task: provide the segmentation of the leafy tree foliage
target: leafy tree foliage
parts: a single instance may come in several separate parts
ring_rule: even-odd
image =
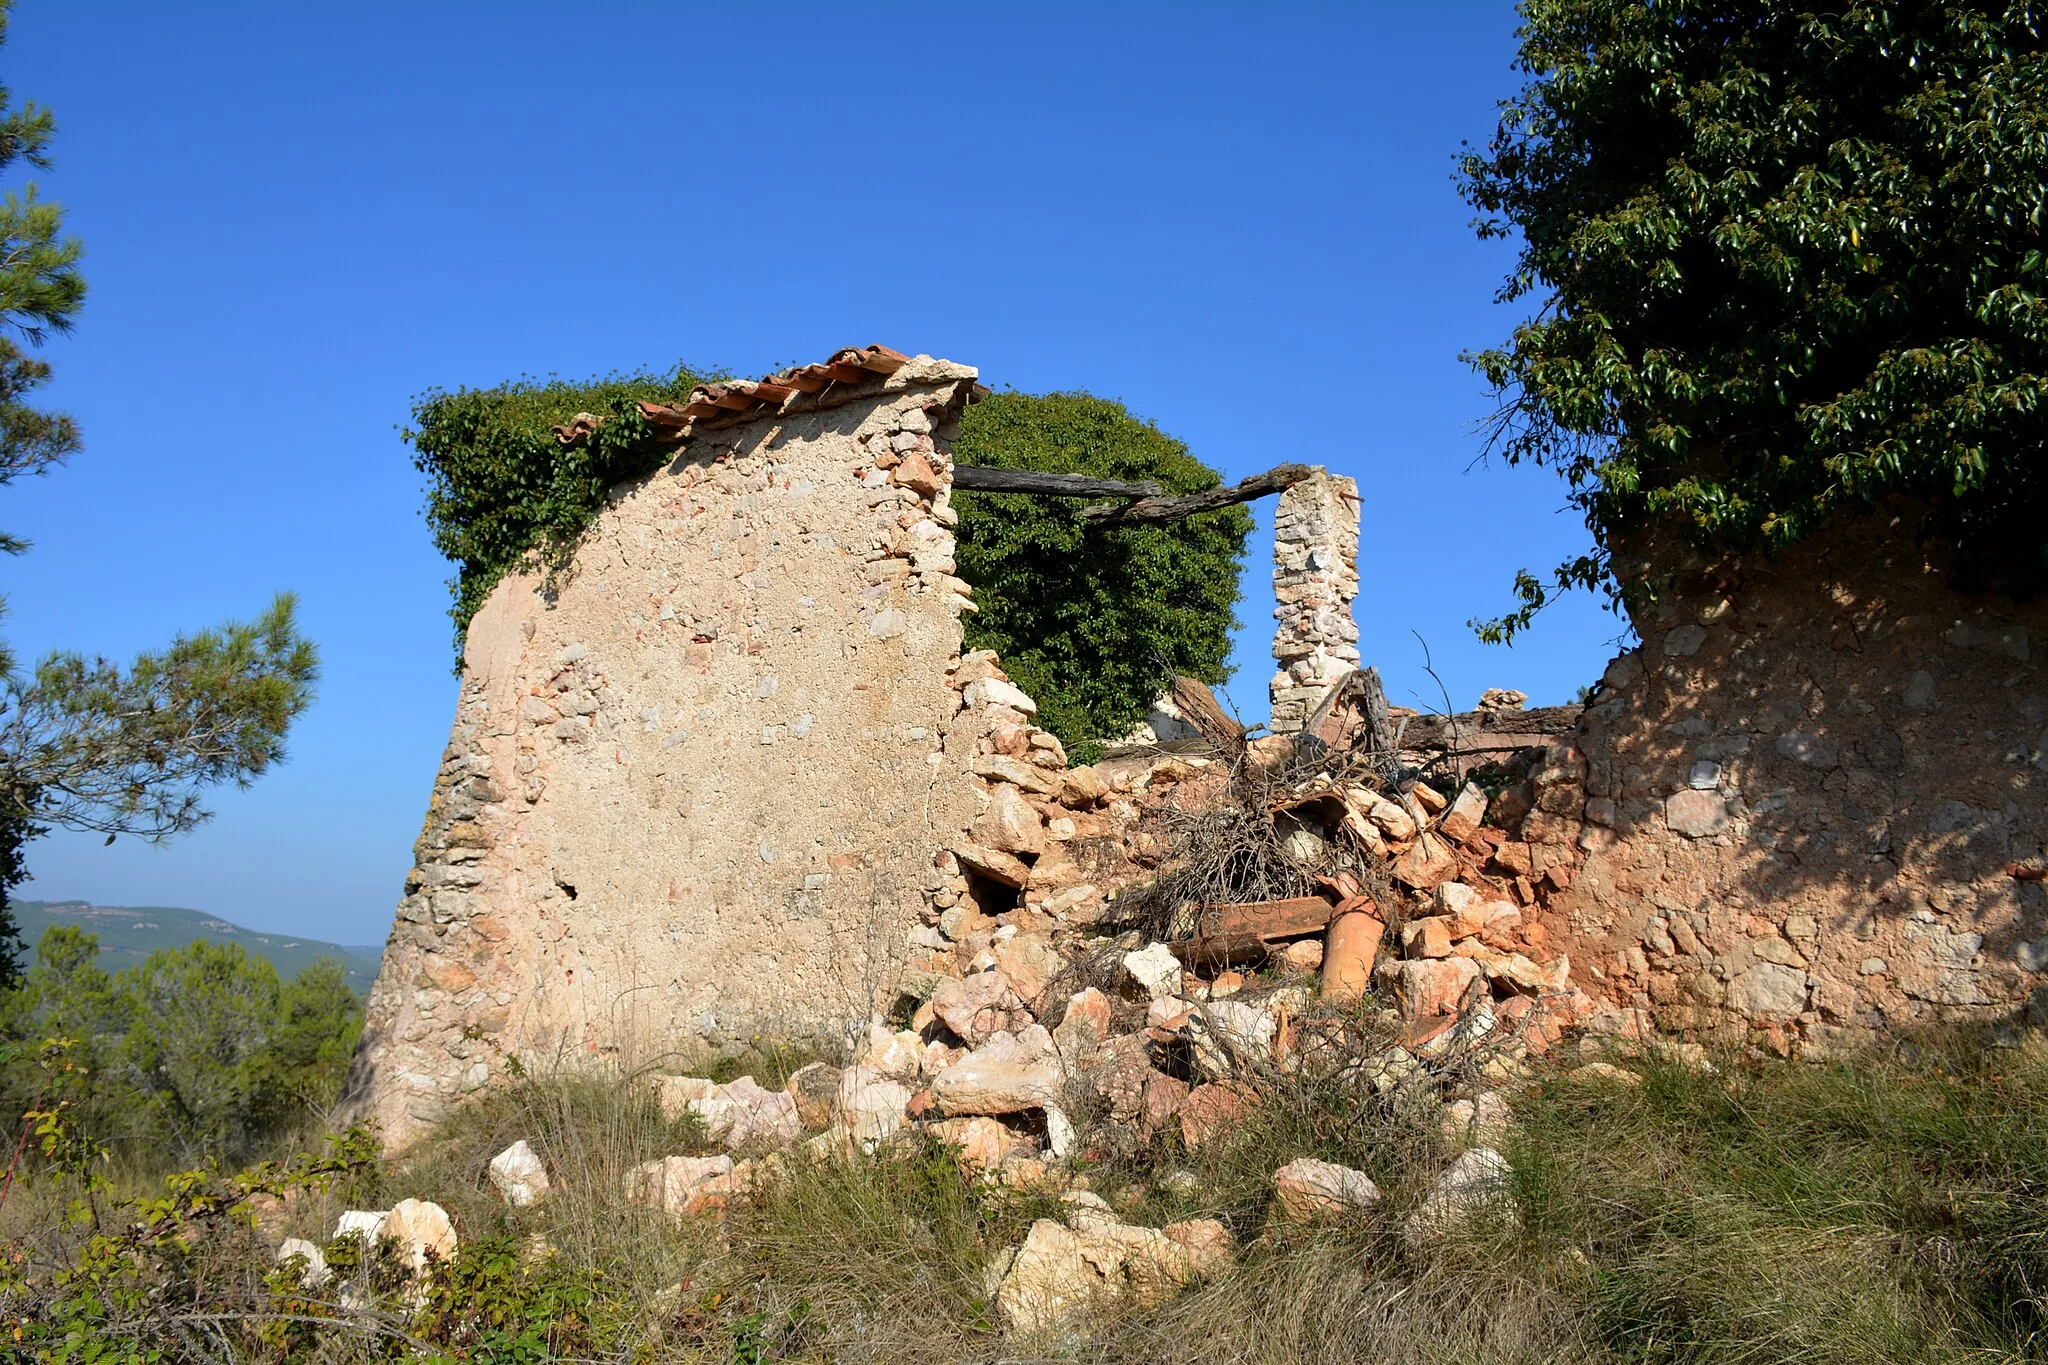
[[[70,417],[30,407],[25,398],[50,378],[50,366],[23,350],[23,343],[40,346],[50,333],[69,331],[87,288],[77,265],[83,248],[77,239],[62,234],[62,208],[40,198],[33,182],[0,198],[0,485],[43,470],[79,448],[78,430]],[[0,84],[0,173],[21,161],[37,169],[49,169],[48,146],[55,130],[51,112],[30,103],[15,109],[10,92]],[[11,0],[0,0],[0,44],[5,42]],[[24,547],[20,541],[0,536],[0,549],[17,551]]]
[[[9,891],[26,877],[24,845],[52,827],[162,839],[189,830],[206,818],[198,791],[224,781],[244,785],[281,759],[289,722],[310,703],[317,670],[315,650],[296,633],[293,598],[282,594],[260,619],[176,639],[166,651],[143,654],[128,666],[68,653],[52,654],[25,677],[0,643],[0,988],[18,978],[19,936],[6,904]],[[0,485],[46,470],[80,448],[79,429],[70,417],[33,408],[25,399],[50,376],[48,364],[24,350],[70,328],[85,296],[78,241],[62,233],[62,208],[40,198],[32,182],[0,200]],[[46,170],[54,123],[49,111],[30,104],[16,109],[0,86],[0,172],[19,161]],[[0,0],[0,42],[4,42],[10,1]],[[25,543],[0,535],[0,551],[19,552]]]
[[[979,613],[966,618],[968,646],[998,650],[1006,671],[1039,702],[1041,722],[1075,748],[1130,733],[1177,672],[1213,683],[1225,680],[1244,546],[1253,522],[1242,505],[1159,526],[1094,527],[1074,516],[1081,500],[956,491],[960,575],[974,585]],[[1214,488],[1220,475],[1191,455],[1185,445],[1115,402],[1079,392],[1041,395],[1002,392],[966,409],[953,457],[964,464],[1159,482],[1169,494]]]
[[[111,974],[97,965],[98,938],[73,926],[58,925],[44,932],[34,965],[19,986],[0,995],[0,1096],[15,1114],[34,1102],[44,1081],[32,1063],[35,1043],[44,1039],[68,1039],[73,1073],[82,1078],[69,1096],[81,1121],[131,1154],[159,1158],[165,1146],[190,1156],[244,1156],[324,1113],[337,1094],[361,1025],[361,1004],[347,987],[341,963],[322,958],[285,983],[266,960],[248,956],[239,945],[201,941],[156,952],[139,965]]]
[[[25,810],[41,822],[92,832],[133,834],[154,840],[189,831],[206,818],[197,789],[227,781],[244,786],[284,756],[284,736],[292,718],[309,702],[317,665],[314,647],[295,632],[293,597],[283,594],[261,618],[179,638],[166,651],[143,653],[127,667],[70,653],[51,654],[27,678],[11,674],[0,710],[0,770],[21,789],[35,793]]]
[[[616,375],[587,382],[523,379],[488,389],[430,390],[413,401],[412,426],[403,435],[413,448],[415,465],[428,477],[426,513],[438,550],[457,565],[452,611],[458,660],[469,620],[506,572],[538,568],[551,573],[564,565],[612,487],[658,469],[670,455],[637,409],[637,401],[677,401],[698,384],[720,376],[679,365],[669,372]],[[552,430],[583,412],[604,418],[587,440],[564,448]]]
[[[1523,250],[1501,298],[1544,300],[1505,344],[1474,357],[1501,397],[1493,444],[1511,462],[1529,459],[1561,469],[1601,548],[1543,580],[1521,574],[1519,608],[1481,633],[1510,639],[1558,587],[1617,583],[1609,552],[1647,527],[1678,526],[1700,542],[1739,548],[1788,546],[1836,515],[1890,498],[1920,534],[1957,549],[1964,583],[2027,584],[2048,568],[2043,396],[2048,384],[2048,264],[2041,235],[2048,190],[2048,69],[2039,7],[2027,2],[1806,6],[1789,0],[1523,0],[1520,64],[1532,79],[1503,109],[1492,144],[1462,158],[1463,187],[1487,237],[1520,234]]]

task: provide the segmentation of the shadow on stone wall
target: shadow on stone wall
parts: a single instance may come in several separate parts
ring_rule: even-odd
[[[1652,1011],[1662,1027],[1723,1034],[1760,1028],[1780,1043],[1799,1035],[1810,1045],[1946,1016],[2017,1009],[2048,964],[2048,892],[2007,868],[2040,855],[2048,838],[2048,685],[2038,653],[2048,649],[2048,609],[1955,594],[1892,526],[1866,521],[1741,573],[1696,563],[1637,618],[1645,645],[1611,665],[1576,737],[1577,755],[1554,755],[1524,834],[1535,847],[1584,857],[1548,907],[1566,918],[1587,988]]]

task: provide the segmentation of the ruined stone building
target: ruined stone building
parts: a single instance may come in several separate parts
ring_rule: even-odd
[[[619,1058],[763,1034],[840,1034],[863,1025],[903,980],[1006,911],[1083,925],[1137,872],[1102,769],[1074,768],[991,656],[961,654],[974,589],[954,574],[949,441],[978,384],[973,368],[870,346],[764,380],[713,385],[678,413],[674,462],[613,494],[558,584],[508,576],[469,625],[455,724],[368,1012],[347,1105],[401,1143],[518,1059]],[[1813,1046],[1947,1013],[2019,1009],[2048,965],[2048,910],[2036,860],[2048,838],[2048,620],[2039,609],[1957,599],[1917,557],[1867,527],[1744,572],[1693,564],[1637,625],[1646,644],[1613,662],[1588,706],[1538,727],[1500,711],[1408,722],[1407,746],[1519,758],[1529,774],[1498,797],[1466,876],[1500,887],[1568,954],[1571,986],[1599,1007],[1595,1025]],[[1357,664],[1358,487],[1319,471],[1286,490],[1276,512],[1274,733],[1295,734]]]

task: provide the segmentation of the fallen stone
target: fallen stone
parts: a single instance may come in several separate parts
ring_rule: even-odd
[[[925,1043],[918,1033],[908,1030],[892,1031],[877,1020],[870,1023],[867,1042],[857,1060],[894,1079],[909,1083],[920,1080],[926,1058]]]
[[[1641,1086],[1645,1080],[1640,1074],[1611,1063],[1598,1061],[1584,1064],[1567,1073],[1567,1079],[1583,1083],[1611,1084],[1628,1088]]]
[[[1376,792],[1363,788],[1354,788],[1348,795],[1349,801],[1360,809],[1371,823],[1377,827],[1386,838],[1397,842],[1405,842],[1415,837],[1418,831],[1415,821],[1406,809]]]
[[[840,1079],[840,1070],[822,1062],[813,1062],[801,1068],[790,1076],[785,1088],[795,1104],[800,1121],[807,1130],[824,1129],[832,1120]]]
[[[431,1263],[451,1260],[457,1251],[458,1240],[449,1215],[441,1206],[430,1201],[408,1198],[393,1206],[382,1226],[380,1238],[394,1243],[401,1263],[415,1274],[423,1272]]]
[[[1569,959],[1560,953],[1547,964],[1539,964],[1521,953],[1489,954],[1479,959],[1489,979],[1506,982],[1516,989],[1533,994],[1546,994],[1564,991],[1569,987]]]
[[[1108,1039],[1097,1053],[1094,1062],[1078,1073],[1078,1082],[1098,1099],[1110,1118],[1119,1122],[1135,1122],[1142,1114],[1148,1078],[1157,1074],[1152,1066],[1144,1037],[1136,1034],[1121,1034]]]
[[[1382,1195],[1375,1183],[1363,1172],[1329,1162],[1308,1158],[1300,1158],[1278,1169],[1273,1176],[1277,1208],[1283,1218],[1297,1223],[1376,1207]]]
[[[973,1116],[942,1120],[929,1125],[926,1131],[937,1140],[953,1148],[962,1166],[972,1170],[996,1170],[1008,1157],[1034,1154],[1036,1146],[1024,1137],[1011,1131],[995,1117]]]
[[[1432,1192],[1403,1223],[1404,1236],[1414,1245],[1433,1241],[1459,1228],[1472,1214],[1505,1200],[1511,1191],[1511,1170],[1505,1158],[1494,1148],[1476,1147],[1462,1154],[1440,1175]]]
[[[663,1115],[672,1121],[692,1112],[691,1105],[712,1096],[717,1091],[717,1083],[705,1078],[669,1075],[654,1075],[647,1078],[647,1082]]]
[[[1431,832],[1423,832],[1395,858],[1390,870],[1395,879],[1418,890],[1429,890],[1456,875],[1460,866],[1448,843]]]
[[[1027,1337],[1078,1327],[1096,1315],[1125,1307],[1155,1307],[1200,1276],[1228,1265],[1234,1253],[1227,1229],[1212,1220],[1193,1220],[1161,1230],[1118,1223],[1105,1206],[1074,1208],[1065,1224],[1042,1218],[1034,1224],[1003,1275],[995,1297],[998,1314],[1008,1332]]]
[[[715,1118],[707,1118],[707,1129],[713,1140],[734,1148],[755,1145],[778,1145],[799,1140],[805,1132],[794,1097],[783,1091],[768,1091],[748,1075],[718,1088],[717,1096],[726,1106]]]
[[[1232,1131],[1246,1108],[1255,1101],[1251,1092],[1240,1084],[1224,1081],[1194,1086],[1186,1095],[1176,1116],[1184,1145],[1192,1151]]]
[[[1319,940],[1309,939],[1290,942],[1280,949],[1276,955],[1281,969],[1285,972],[1296,975],[1316,973],[1321,969],[1326,955],[1325,944]]]
[[[1468,990],[1481,977],[1480,965],[1468,958],[1450,957],[1441,959],[1420,959],[1400,963],[1396,989],[1396,999],[1403,1017],[1410,1020],[1440,1016],[1454,1016],[1459,1013]]]
[[[892,1135],[904,1126],[912,1091],[905,1085],[869,1067],[856,1066],[845,1069],[841,1074],[835,1101],[835,1121],[844,1127],[855,1142],[870,1146]]]
[[[1113,1027],[1112,1007],[1108,997],[1097,988],[1089,987],[1070,996],[1060,1024],[1052,1031],[1057,1051],[1070,1070],[1077,1071],[1093,1061],[1111,1035]]]
[[[1092,883],[1083,883],[1068,889],[1047,895],[1038,905],[1038,909],[1057,920],[1067,923],[1085,925],[1099,922],[1107,908],[1107,902],[1100,888]]]
[[[1147,1008],[1146,1021],[1148,1029],[1178,1034],[1193,1016],[1194,1003],[1179,996],[1169,995],[1153,999]]]
[[[303,1262],[299,1275],[299,1285],[309,1289],[319,1288],[328,1282],[330,1274],[321,1248],[305,1238],[287,1237],[281,1242],[275,1256],[276,1264],[283,1266],[297,1256]]]
[[[1474,784],[1467,783],[1460,791],[1448,810],[1439,821],[1438,828],[1446,837],[1461,843],[1470,840],[1482,824],[1488,805],[1488,799],[1483,789]]]
[[[977,1045],[1000,1032],[1012,1031],[1030,1024],[1030,1015],[1010,983],[1000,972],[992,970],[957,979],[949,978],[941,983],[930,1002],[935,1015],[956,1035],[971,1045]]]
[[[1451,1101],[1445,1105],[1444,1120],[1445,1137],[1457,1144],[1473,1143],[1482,1146],[1495,1146],[1506,1138],[1512,1123],[1512,1112],[1505,1099],[1496,1092],[1488,1090],[1480,1092],[1471,1098]]]
[[[957,861],[967,870],[1014,889],[1022,890],[1030,879],[1030,867],[1014,855],[968,842],[953,845],[952,851]]]
[[[975,844],[1010,854],[1039,854],[1045,850],[1045,825],[1038,812],[1028,804],[1019,788],[1011,784],[999,782],[992,787],[990,804],[973,823],[970,833]]]
[[[673,1217],[704,1213],[720,1205],[733,1190],[735,1163],[729,1154],[706,1157],[671,1156],[643,1163],[627,1173],[624,1181],[626,1198],[635,1205],[658,1209]]]
[[[1177,1119],[1191,1091],[1190,1082],[1154,1070],[1145,1077],[1138,1120],[1141,1134],[1148,1139],[1166,1128]]]
[[[1053,945],[1049,936],[1041,933],[1019,933],[995,946],[995,971],[1027,1009],[1033,1009],[1042,1001],[1048,989],[1066,970],[1066,960]]]
[[[354,1235],[361,1238],[366,1247],[373,1247],[382,1236],[391,1211],[346,1210],[339,1216],[333,1237],[337,1239],[345,1236]]]
[[[1081,766],[1069,770],[1065,773],[1060,798],[1063,804],[1078,809],[1083,809],[1096,803],[1104,795],[1105,787],[1093,766]]]
[[[1153,999],[1178,993],[1181,989],[1182,968],[1178,958],[1164,944],[1154,943],[1125,955],[1122,960],[1126,973]]]
[[[1451,919],[1443,916],[1429,916],[1410,921],[1402,926],[1402,944],[1405,955],[1412,958],[1445,958],[1450,956],[1453,940]]]
[[[1194,1010],[1185,1033],[1191,1045],[1192,1070],[1203,1079],[1214,1080],[1237,1072],[1270,1064],[1277,1025],[1273,1015],[1258,1005],[1231,999],[1204,1003]]]
[[[1033,1025],[1017,1034],[997,1033],[981,1047],[947,1068],[932,1084],[932,1095],[941,1112],[949,1116],[1000,1115],[1045,1108],[1056,1103],[1063,1077],[1051,1036],[1041,1026]]]
[[[550,1192],[550,1181],[543,1164],[526,1139],[522,1139],[499,1153],[489,1164],[488,1177],[506,1203],[515,1208],[532,1207],[544,1201]]]
[[[1008,681],[999,678],[989,677],[970,682],[963,690],[963,699],[969,710],[991,706],[1006,707],[1028,716],[1037,714],[1037,704],[1028,694]]]

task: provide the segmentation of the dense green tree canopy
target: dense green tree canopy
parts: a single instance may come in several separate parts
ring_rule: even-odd
[[[974,585],[979,612],[966,620],[969,647],[996,649],[1007,672],[1039,702],[1042,722],[1071,746],[1129,734],[1176,672],[1214,683],[1224,680],[1244,547],[1252,522],[1241,505],[1165,525],[1104,528],[1088,525],[1075,516],[1080,500],[957,491],[959,572]],[[968,408],[953,452],[957,463],[1159,482],[1169,494],[1216,487],[1220,477],[1178,441],[1114,402],[1082,393],[1000,393]]]
[[[315,960],[289,982],[280,982],[272,965],[235,945],[200,941],[153,953],[146,961],[113,974],[100,967],[97,938],[75,926],[54,925],[43,933],[35,963],[18,985],[0,992],[0,1108],[20,1114],[49,1083],[35,1060],[44,1040],[66,1040],[70,1102],[91,1131],[113,1140],[127,1156],[235,1157],[320,1119],[337,1094],[361,1026],[361,1004],[346,985],[344,968],[332,958]]]
[[[1529,458],[1562,470],[1602,549],[1559,569],[1550,585],[1522,574],[1520,610],[1483,628],[1498,639],[1513,635],[1556,586],[1614,584],[1607,552],[1651,524],[1681,526],[1697,540],[1735,548],[1787,546],[1838,513],[1888,498],[1911,513],[1911,529],[1960,550],[1959,565],[1975,580],[2026,584],[2048,570],[2048,474],[2042,394],[2048,383],[2048,264],[2041,235],[2048,190],[2048,78],[2040,10],[2027,2],[1814,6],[1782,0],[1523,0],[1520,61],[1531,80],[1504,108],[1492,144],[1462,160],[1463,186],[1488,237],[1519,234],[1523,250],[1502,297],[1542,301],[1506,344],[1475,357],[1502,397],[1493,443],[1511,462]]]

